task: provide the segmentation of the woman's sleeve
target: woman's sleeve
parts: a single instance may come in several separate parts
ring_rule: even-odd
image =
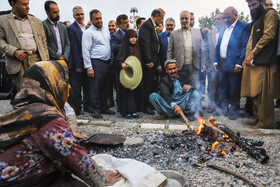
[[[53,120],[39,129],[39,130],[31,135],[41,151],[45,155],[53,161],[59,167],[67,169],[80,178],[90,186],[105,186],[106,180],[106,176],[104,172],[87,153],[84,147],[80,146],[77,141],[73,136],[72,132],[68,126],[64,119],[59,117]]]

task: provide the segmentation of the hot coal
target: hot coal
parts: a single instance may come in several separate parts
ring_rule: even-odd
[[[213,158],[222,155],[217,151],[211,152],[211,147],[214,142],[210,142],[208,138],[190,133],[189,131],[185,131],[184,134],[180,134],[176,133],[169,134],[161,132],[151,132],[142,136],[145,142],[142,146],[134,147],[129,147],[119,146],[115,147],[97,146],[92,145],[92,146],[87,148],[91,156],[98,154],[110,154],[116,157],[121,158],[130,158],[138,160],[148,164],[157,169],[166,169],[177,170],[183,167],[191,166],[198,163],[202,163],[207,161]]]

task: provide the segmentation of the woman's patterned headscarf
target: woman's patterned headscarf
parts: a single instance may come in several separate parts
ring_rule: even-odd
[[[67,100],[68,96],[68,81],[69,83],[68,69],[65,61],[41,61],[43,62],[38,62],[32,66],[25,72],[20,90],[15,97],[12,103],[14,110],[0,117],[0,149],[6,149],[17,143],[28,135],[36,131],[45,124],[58,117],[64,117],[64,109],[63,111],[64,104]]]

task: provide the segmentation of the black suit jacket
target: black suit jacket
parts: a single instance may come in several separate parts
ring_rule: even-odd
[[[111,35],[111,41],[110,41],[112,53],[113,55],[113,65],[115,70],[119,69],[120,71],[120,67],[119,67],[117,59],[120,48],[124,38],[124,36],[119,28],[116,32]]]
[[[142,62],[143,64],[147,64],[153,61],[154,65],[155,68],[158,62],[158,51],[159,43],[158,39],[157,34],[155,31],[155,29],[152,21],[150,17],[149,19],[142,24],[139,31],[139,36],[138,40],[141,54]]]
[[[171,76],[167,75],[162,78],[161,77],[160,84],[160,95],[164,98],[166,102],[170,105],[171,102],[173,102],[172,96],[174,89],[174,85],[173,80],[169,77]],[[179,77],[179,81],[182,87],[187,84],[188,85],[190,85],[188,81],[184,79],[180,79]],[[195,90],[193,86],[192,87],[189,91],[189,92]]]

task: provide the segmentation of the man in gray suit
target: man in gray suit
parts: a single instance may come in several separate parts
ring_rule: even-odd
[[[46,1],[44,7],[48,18],[42,22],[43,24],[46,36],[48,49],[51,61],[52,60],[63,60],[68,61],[69,56],[70,52],[70,44],[68,36],[68,34],[66,26],[62,23],[58,22],[60,18],[59,8],[58,7],[56,2],[52,1]]]
[[[170,38],[168,46],[167,56],[167,60],[174,59],[176,60],[178,65],[179,75],[181,78],[189,80],[190,84],[195,85],[198,90],[199,86],[199,75],[200,67],[206,65],[206,61],[203,44],[203,40],[199,29],[194,29],[190,27],[190,12],[185,10],[181,12],[180,16],[181,28],[172,32]]]
[[[8,73],[12,78],[13,82],[19,91],[21,81],[24,73],[27,68],[32,65],[38,61],[45,60],[49,60],[49,56],[47,48],[46,40],[41,20],[29,15],[29,0],[9,0],[9,4],[10,4],[12,8],[12,12],[8,14],[4,15],[0,17],[0,49],[4,52],[5,56],[6,64],[6,69]]]
[[[215,28],[207,33],[207,34],[205,39],[208,47],[208,67],[202,67],[205,69],[207,68],[208,86],[208,108],[207,112],[210,113],[214,112],[217,104],[216,102],[217,98],[217,72],[214,67],[214,60],[215,50],[217,43],[219,34],[224,25],[223,20],[223,15],[224,14],[220,13],[215,16],[214,20],[214,24]]]

